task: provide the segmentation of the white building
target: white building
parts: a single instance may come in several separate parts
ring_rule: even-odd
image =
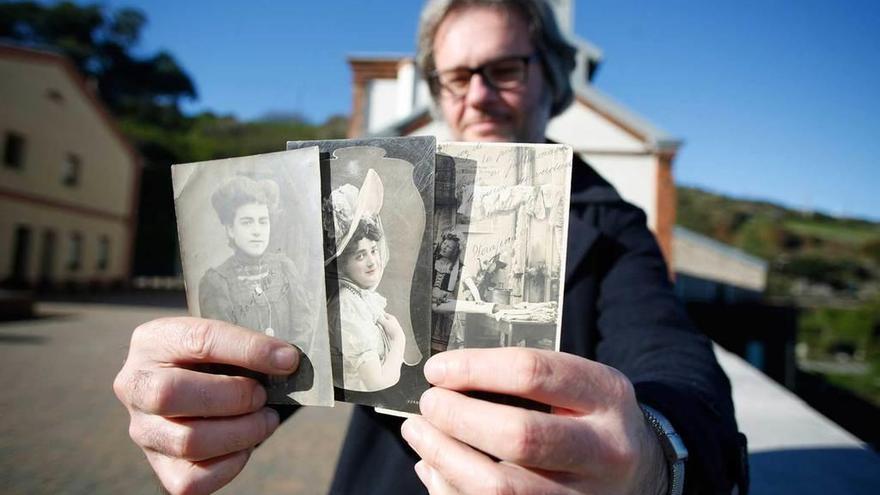
[[[140,172],[139,158],[119,132],[113,120],[69,60],[59,54],[7,45],[0,45],[0,151],[0,282],[10,286],[61,285],[105,285],[124,280],[129,275],[136,224],[136,212]]]
[[[676,213],[676,195],[673,174],[673,163],[682,142],[614,100],[593,86],[592,79],[602,59],[601,50],[573,33],[574,0],[556,0],[550,3],[556,8],[561,28],[578,51],[577,66],[572,76],[576,99],[569,108],[550,122],[547,138],[571,145],[577,153],[614,186],[624,198],[645,211],[649,228],[655,233],[664,255],[677,272],[694,274],[695,270],[688,268],[689,257],[677,258],[683,253],[712,250],[710,257],[725,257],[733,248],[716,251],[717,244],[689,242],[687,249],[673,249],[674,228]],[[348,60],[353,72],[353,105],[348,137],[372,135],[435,135],[441,141],[451,136],[444,123],[433,118],[430,111],[430,94],[426,82],[420,78],[412,56],[400,54],[352,55]],[[763,270],[760,274],[753,274],[750,280],[766,278],[766,265],[749,264],[747,268]],[[740,279],[731,274],[715,281],[723,284],[737,283]],[[763,291],[765,285],[752,283],[746,289]],[[739,265],[729,263],[722,266],[739,269]]]

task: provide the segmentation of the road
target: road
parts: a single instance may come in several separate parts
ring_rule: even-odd
[[[158,494],[157,483],[142,453],[127,437],[128,414],[112,393],[111,384],[125,357],[131,330],[141,323],[157,317],[183,314],[186,310],[97,304],[42,303],[37,308],[41,318],[24,321],[0,323],[0,484],[3,494]],[[303,494],[326,493],[351,410],[347,404],[338,404],[335,408],[305,408],[277,430],[275,434],[256,451],[242,474],[220,493]]]

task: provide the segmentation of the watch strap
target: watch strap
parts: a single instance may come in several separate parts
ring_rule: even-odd
[[[668,475],[669,477],[667,495],[682,495],[684,487],[685,463],[688,456],[688,452],[681,438],[677,433],[672,425],[663,414],[648,405],[640,404],[642,410],[646,420],[656,435],[661,446],[666,462]]]

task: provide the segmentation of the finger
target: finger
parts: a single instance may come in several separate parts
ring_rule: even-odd
[[[449,351],[435,355],[426,362],[424,372],[428,381],[437,386],[462,391],[475,390],[499,393],[522,397],[553,406],[583,412],[588,412],[605,404],[616,404],[622,396],[634,396],[630,382],[619,372],[602,364],[566,353],[522,348],[497,348],[493,349],[466,349]]]
[[[237,376],[217,375],[179,368],[159,368],[152,370],[138,370],[126,375],[122,380],[126,382],[120,389],[126,398],[126,403],[136,410],[168,417],[191,416],[231,416],[249,413],[260,409],[266,403],[266,390],[252,378]]]
[[[416,452],[456,493],[469,494],[501,493],[516,494],[558,493],[566,489],[532,472],[504,464],[494,462],[485,455],[443,433],[421,417],[411,417],[403,423],[401,431],[404,438]]]
[[[159,416],[138,414],[133,415],[129,433],[133,440],[143,448],[152,450],[168,457],[184,459],[192,461],[201,461],[248,449],[266,440],[275,430],[279,423],[278,413],[268,407],[259,411],[246,415],[227,418],[214,418],[210,419],[194,418],[171,420]]]
[[[211,494],[227,484],[238,475],[246,464],[252,451],[248,449],[205,461],[195,462],[167,457],[156,452],[145,450],[147,458],[166,490],[173,495],[181,494],[192,495]]]
[[[275,338],[222,321],[197,318],[180,317],[154,320],[139,327],[134,331],[132,338],[132,348],[143,348],[149,358],[155,362],[180,364],[191,363],[219,363],[237,366],[268,374],[279,375],[293,373],[299,361],[299,352],[294,346]]]
[[[453,487],[448,484],[437,471],[423,460],[419,460],[414,467],[417,475],[427,489],[430,495],[454,495],[458,493]]]
[[[475,399],[456,392],[440,388],[431,388],[421,396],[420,405],[422,416],[442,432],[496,458],[523,466],[550,471],[579,473],[593,465],[603,443],[586,421],[570,417],[564,417]]]

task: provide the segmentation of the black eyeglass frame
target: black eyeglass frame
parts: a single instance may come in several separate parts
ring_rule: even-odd
[[[487,62],[475,67],[458,67],[447,69],[442,71],[436,70],[432,71],[429,76],[429,81],[432,91],[435,95],[440,93],[441,90],[445,90],[448,94],[457,99],[463,98],[467,93],[474,74],[479,74],[486,85],[494,90],[505,90],[518,88],[524,86],[528,81],[529,66],[539,55],[537,51],[527,55],[513,55],[501,57]],[[522,79],[508,84],[499,85],[488,73],[487,69],[495,64],[509,61],[521,61],[523,64],[523,74]],[[441,82],[441,75],[459,71],[466,71],[469,73],[468,84],[460,94],[457,93]]]

